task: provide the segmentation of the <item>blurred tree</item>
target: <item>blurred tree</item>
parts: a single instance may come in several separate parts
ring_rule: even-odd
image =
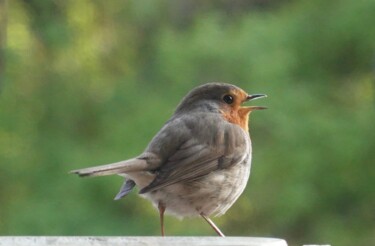
[[[228,235],[272,236],[286,238],[291,245],[306,243],[329,243],[333,245],[371,245],[375,243],[373,234],[375,198],[373,165],[375,141],[373,126],[375,119],[375,80],[374,76],[375,30],[371,25],[375,20],[375,2],[371,0],[355,1],[345,0],[327,1],[162,1],[30,1],[14,0],[0,3],[1,28],[0,41],[5,48],[0,52],[0,64],[6,58],[5,71],[1,71],[0,120],[0,233],[6,235],[159,235],[157,214],[147,202],[133,194],[118,203],[111,200],[122,183],[121,178],[111,177],[81,180],[66,173],[71,169],[121,160],[139,154],[172,113],[179,100],[194,86],[209,81],[225,81],[234,83],[252,92],[264,93],[270,95],[263,103],[269,106],[269,110],[252,115],[250,127],[254,151],[252,173],[247,191],[226,215],[218,219],[218,223]],[[211,235],[211,229],[199,219],[186,219],[182,222],[168,217],[166,223],[167,235]]]
[[[6,12],[7,5],[6,4],[6,0],[0,0],[0,91],[1,93],[1,88],[4,77],[5,56],[6,40],[7,19]]]

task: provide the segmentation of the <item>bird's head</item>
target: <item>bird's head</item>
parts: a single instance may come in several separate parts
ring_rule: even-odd
[[[175,113],[202,112],[212,112],[221,113],[225,119],[232,123],[238,124],[242,127],[247,130],[248,117],[251,111],[265,109],[267,108],[260,106],[243,106],[243,103],[257,98],[266,97],[266,95],[260,94],[249,94],[240,88],[231,84],[221,83],[208,83],[192,89],[183,99],[177,108]]]

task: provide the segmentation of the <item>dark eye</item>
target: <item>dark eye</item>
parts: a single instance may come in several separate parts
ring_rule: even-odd
[[[226,95],[223,97],[223,101],[228,104],[232,104],[234,100],[232,96],[230,95]]]

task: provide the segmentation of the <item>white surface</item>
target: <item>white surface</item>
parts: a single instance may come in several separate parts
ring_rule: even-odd
[[[25,236],[17,237],[5,236],[0,238],[0,246],[69,246],[114,246],[157,246],[207,246],[211,245],[224,246],[228,246],[232,245],[239,246],[287,246],[287,243],[283,239],[267,238],[241,237],[227,237],[223,238],[217,237],[141,237],[58,237],[60,236],[53,237],[37,236],[39,237]]]

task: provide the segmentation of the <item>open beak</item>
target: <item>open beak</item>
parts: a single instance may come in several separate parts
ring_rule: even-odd
[[[248,101],[261,98],[266,97],[267,97],[267,95],[261,94],[252,94],[247,96],[245,101]],[[267,107],[261,106],[247,106],[249,107],[245,107],[251,111],[256,110],[260,110],[267,109]]]

